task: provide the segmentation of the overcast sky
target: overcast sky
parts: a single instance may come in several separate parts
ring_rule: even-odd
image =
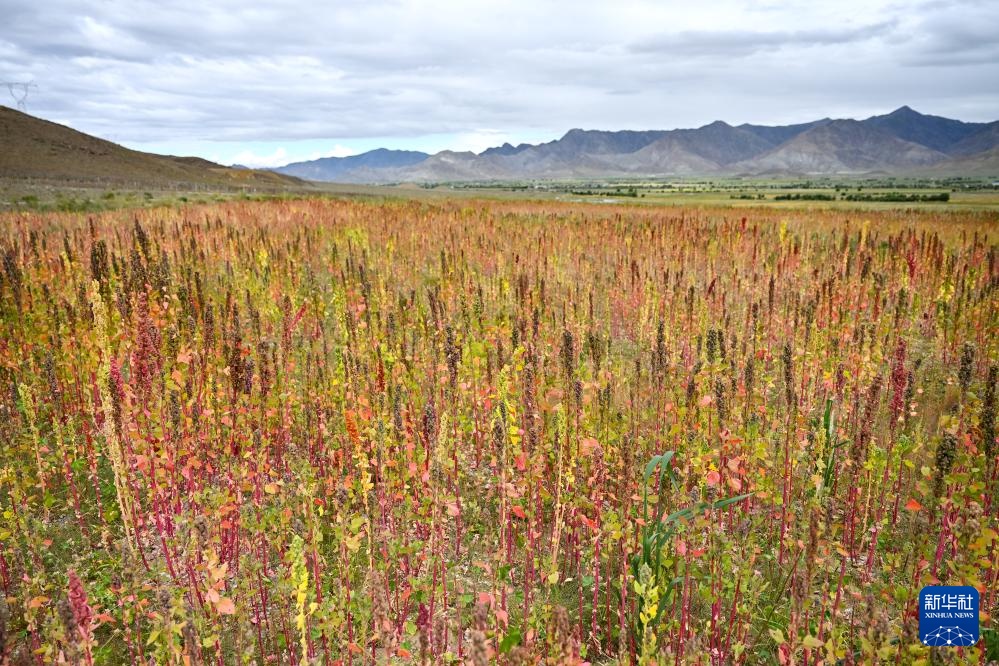
[[[863,118],[907,104],[922,112],[978,121],[999,120],[999,1],[883,2],[879,0],[715,2],[498,0],[494,1],[331,0],[310,6],[302,2],[91,0],[0,0],[0,82],[35,82],[25,101],[27,112],[139,149],[265,166],[328,155],[352,154],[380,146],[427,150],[479,150],[504,142],[552,140],[574,126],[592,129],[663,129],[698,126],[717,120],[774,124],[808,121],[825,116]],[[7,88],[0,88],[3,105],[15,106]]]

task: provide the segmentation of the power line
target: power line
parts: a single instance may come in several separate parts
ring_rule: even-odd
[[[38,89],[33,80],[26,82],[0,82],[0,84],[5,85],[16,104],[17,109],[23,112],[27,110],[26,100],[29,94],[32,89]]]

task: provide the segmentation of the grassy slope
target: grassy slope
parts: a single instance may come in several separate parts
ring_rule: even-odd
[[[303,187],[307,184],[300,179],[264,171],[231,169],[199,158],[164,156],[135,151],[52,122],[36,118],[0,105],[0,177],[94,182],[99,183],[136,183],[271,188]]]

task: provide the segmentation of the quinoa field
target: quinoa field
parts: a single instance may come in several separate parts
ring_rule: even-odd
[[[514,664],[985,664],[999,660],[999,503],[995,390],[999,357],[999,226],[995,212],[966,212],[640,207],[461,199],[427,202],[302,199],[77,214],[8,213],[0,222],[0,664]],[[981,640],[971,648],[927,648],[919,643],[917,595],[930,584],[975,585],[981,595]]]

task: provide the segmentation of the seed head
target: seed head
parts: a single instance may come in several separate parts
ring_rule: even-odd
[[[937,447],[934,464],[934,472],[933,493],[935,498],[940,498],[943,493],[945,485],[945,478],[951,469],[956,455],[957,437],[949,432],[945,432]]]
[[[574,339],[572,334],[568,329],[564,329],[562,339],[561,356],[564,373],[568,379],[573,375],[575,364],[575,358]]]
[[[68,575],[69,580],[68,589],[68,599],[76,625],[75,627],[83,639],[90,640],[92,631],[91,625],[93,617],[93,611],[88,602],[87,594],[82,582],[75,572],[71,570]]]
[[[785,343],[782,354],[783,373],[785,388],[785,396],[788,407],[795,405],[795,397],[793,372],[792,351],[789,343]]]
[[[970,342],[964,342],[960,363],[959,376],[959,382],[962,394],[966,393],[970,385],[973,369],[975,353],[975,346]]]

